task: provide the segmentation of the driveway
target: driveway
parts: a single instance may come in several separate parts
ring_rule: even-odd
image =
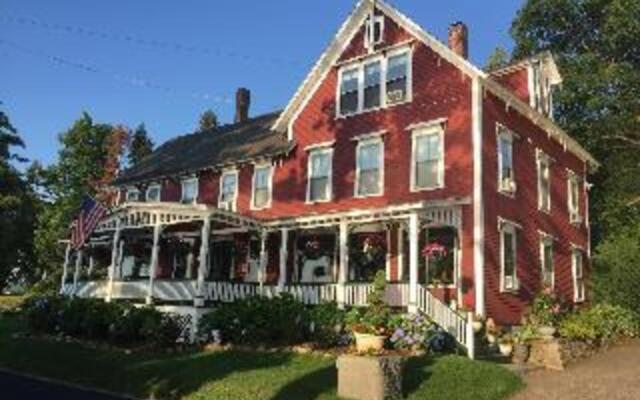
[[[84,390],[73,388],[67,386],[24,377],[3,372],[0,372],[0,398],[3,400],[124,400],[124,399],[107,395]]]
[[[608,351],[598,354],[593,357],[570,366],[567,370],[561,372],[543,371],[535,371],[528,374],[524,378],[528,387],[510,400],[640,400],[640,340],[634,340],[614,347]]]

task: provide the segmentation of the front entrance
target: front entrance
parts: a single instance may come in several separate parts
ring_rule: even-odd
[[[210,272],[209,279],[216,281],[226,281],[234,278],[233,274],[235,257],[234,258],[235,246],[233,240],[225,240],[223,241],[215,241],[211,243],[210,250]]]

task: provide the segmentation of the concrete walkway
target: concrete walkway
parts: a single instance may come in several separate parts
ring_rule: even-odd
[[[588,359],[569,366],[567,370],[558,372],[540,370],[529,373],[525,377],[527,388],[513,397],[512,400],[640,400],[640,340],[634,340],[617,346],[607,351]]]
[[[5,400],[127,400],[121,398],[86,390],[75,388],[69,386],[26,377],[4,372],[0,372],[0,399]]]

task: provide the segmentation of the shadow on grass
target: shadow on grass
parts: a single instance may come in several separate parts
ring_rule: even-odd
[[[435,361],[434,357],[421,357],[417,358],[412,358],[408,359],[404,369],[403,384],[403,393],[405,397],[417,391],[431,376],[431,369]]]
[[[314,371],[303,376],[289,383],[279,390],[270,400],[313,400],[324,394],[330,394],[334,395],[337,387],[337,371],[334,364]]]

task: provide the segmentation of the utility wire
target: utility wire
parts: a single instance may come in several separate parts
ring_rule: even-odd
[[[24,46],[8,40],[0,38],[0,45],[3,45],[10,49],[26,54],[46,59],[52,64],[61,65],[91,73],[107,75],[113,79],[133,86],[156,90],[160,91],[173,96],[184,96],[184,92],[168,86],[158,84],[142,78],[128,76],[112,71],[81,62],[50,54]],[[195,99],[219,103],[231,104],[233,100],[228,96],[218,96],[205,93],[192,92],[189,96]]]
[[[106,40],[126,42],[138,45],[172,51],[206,54],[221,57],[229,57],[238,59],[255,64],[255,62],[274,64],[280,66],[284,65],[308,67],[309,64],[297,60],[274,57],[265,57],[242,54],[237,52],[223,50],[191,45],[187,45],[175,42],[151,39],[147,39],[124,33],[113,33],[84,28],[77,26],[67,25],[49,22],[34,18],[0,13],[0,20],[15,24],[34,27],[61,32],[68,34],[96,38]]]

